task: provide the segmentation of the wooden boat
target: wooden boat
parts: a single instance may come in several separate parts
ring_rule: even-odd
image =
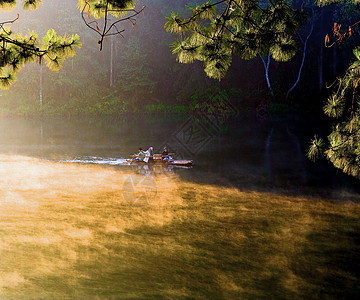
[[[193,165],[193,161],[191,160],[168,160],[170,161],[165,160],[161,160],[149,159],[148,162],[142,161],[137,161],[132,159],[130,162],[132,163],[130,164],[139,164],[164,165],[183,166],[191,166]]]
[[[135,160],[135,156],[133,156],[131,160],[129,160],[131,164],[142,164],[161,165],[165,165],[180,166],[184,166],[188,167],[193,165],[193,160],[177,160],[171,159],[167,160],[161,159],[164,157],[160,154],[156,154],[152,157],[148,158],[148,160],[147,161],[143,161]],[[174,154],[169,154],[169,156],[172,155]]]

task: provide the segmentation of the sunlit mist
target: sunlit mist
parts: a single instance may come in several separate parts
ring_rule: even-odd
[[[251,292],[260,297],[265,290],[256,288],[258,281],[276,280],[279,290],[284,291],[289,295],[301,296],[303,289],[311,289],[326,275],[321,271],[333,257],[322,257],[319,252],[324,245],[338,251],[333,238],[342,239],[352,251],[358,247],[355,242],[332,233],[330,221],[337,223],[339,231],[354,232],[360,228],[353,218],[360,212],[359,206],[351,203],[344,205],[322,200],[309,200],[299,197],[289,197],[188,182],[171,173],[145,174],[104,166],[51,162],[22,156],[0,155],[0,184],[0,294],[2,298],[44,298],[125,297],[156,297],[160,294],[166,297],[198,297],[206,291],[208,296],[216,295],[227,298],[244,297]],[[318,270],[315,279],[308,277],[310,270],[303,269],[302,264],[311,260]],[[337,277],[341,269],[326,270]],[[344,277],[351,281],[351,275],[344,273]]]
[[[359,85],[360,53],[358,0],[278,1],[138,0],[0,0],[0,299],[296,299],[358,299],[360,294],[360,169],[359,150],[360,116]]]

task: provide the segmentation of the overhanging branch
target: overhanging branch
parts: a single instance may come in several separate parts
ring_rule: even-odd
[[[129,21],[134,25],[136,24],[136,19],[134,18],[144,11],[145,7],[144,5],[140,10],[132,9],[113,9],[109,8],[109,1],[106,1],[104,12],[104,23],[101,29],[99,23],[95,20],[90,22],[86,19],[91,17],[89,12],[91,7],[89,2],[85,0],[85,4],[81,11],[81,15],[85,25],[100,36],[98,43],[100,46],[100,52],[103,47],[103,42],[106,37],[110,36],[119,35],[123,36],[122,34],[126,29],[119,29],[117,26],[120,22]],[[111,13],[131,13],[129,16],[121,18],[111,23],[111,22],[108,16]]]

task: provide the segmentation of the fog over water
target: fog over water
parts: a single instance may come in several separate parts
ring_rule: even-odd
[[[308,195],[316,194],[327,196],[357,192],[356,184],[354,180],[338,172],[332,167],[324,162],[311,163],[304,155],[314,128],[307,128],[301,117],[291,121],[269,121],[264,123],[257,120],[253,114],[241,114],[228,121],[227,132],[206,131],[204,126],[194,127],[197,132],[189,134],[189,127],[193,117],[182,116],[168,117],[162,120],[152,116],[129,116],[119,119],[69,120],[65,121],[60,119],[34,120],[1,118],[0,123],[2,129],[0,149],[0,153],[30,156],[45,160],[114,166],[120,169],[129,164],[126,160],[141,147],[146,149],[152,145],[157,152],[161,152],[163,146],[168,146],[178,159],[194,159],[194,167],[187,170],[175,169],[185,180],[250,189],[276,191]]]
[[[13,24],[13,29],[25,33],[32,28],[42,36],[49,27],[61,34],[80,33],[82,46],[74,57],[66,60],[61,71],[52,72],[36,63],[26,65],[9,91],[0,91],[0,299],[308,299],[357,299],[360,292],[360,205],[360,190],[358,181],[343,174],[325,161],[310,162],[305,155],[310,141],[316,132],[326,136],[328,131],[317,113],[304,113],[292,100],[277,106],[280,111],[261,118],[256,112],[266,85],[261,60],[247,61],[236,60],[224,81],[215,82],[205,77],[201,64],[179,65],[168,46],[175,39],[163,30],[165,18],[173,9],[183,12],[186,1],[143,0],[136,3],[148,6],[133,28],[129,22],[124,24],[124,36],[105,40],[103,52],[98,50],[98,37],[85,26],[75,1],[45,1],[37,11],[24,12],[20,9],[0,13],[1,19],[10,20],[19,12],[20,20]],[[128,159],[141,147],[146,150],[151,145],[158,154],[166,145],[175,159],[194,160],[191,167],[180,166],[131,164]],[[203,105],[203,100],[216,99],[225,89],[229,94],[222,114],[186,110],[193,103]],[[292,84],[297,72],[289,72],[272,61],[274,83]],[[309,42],[310,55],[318,59],[315,49],[318,42],[314,36]],[[307,111],[317,110],[309,97]],[[304,73],[314,70],[313,65],[304,65]],[[297,92],[302,96],[303,81]],[[324,63],[324,74],[329,64]]]
[[[51,298],[199,298],[259,298],[263,297],[303,299],[318,293],[331,297],[350,296],[358,291],[358,260],[353,253],[358,253],[359,213],[358,196],[350,182],[323,166],[310,168],[302,152],[296,152],[297,143],[289,142],[284,148],[284,138],[292,133],[303,148],[303,127],[288,123],[289,132],[278,127],[262,127],[251,117],[240,117],[230,124],[228,133],[212,136],[194,156],[194,166],[189,169],[173,169],[162,166],[133,166],[121,162],[139,147],[175,142],[171,139],[188,120],[162,121],[143,118],[102,122],[76,121],[58,122],[54,120],[40,121],[1,119],[0,152],[0,296],[4,299]],[[175,146],[184,148],[183,140]],[[354,285],[352,289],[343,288],[350,284]]]

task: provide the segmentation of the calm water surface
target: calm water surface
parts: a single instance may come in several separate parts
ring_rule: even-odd
[[[172,118],[150,117],[84,121],[0,119],[0,277],[0,298],[7,298],[213,298],[244,299],[265,298],[288,299],[314,299],[353,298],[359,295],[360,268],[358,254],[360,249],[359,196],[357,182],[337,172],[325,163],[312,164],[306,159],[304,152],[315,129],[300,119],[260,122],[250,115],[241,115],[234,119],[218,122],[193,116]],[[193,168],[168,168],[160,166],[129,166],[125,160],[139,147],[161,149],[166,144],[179,157],[195,161]]]

